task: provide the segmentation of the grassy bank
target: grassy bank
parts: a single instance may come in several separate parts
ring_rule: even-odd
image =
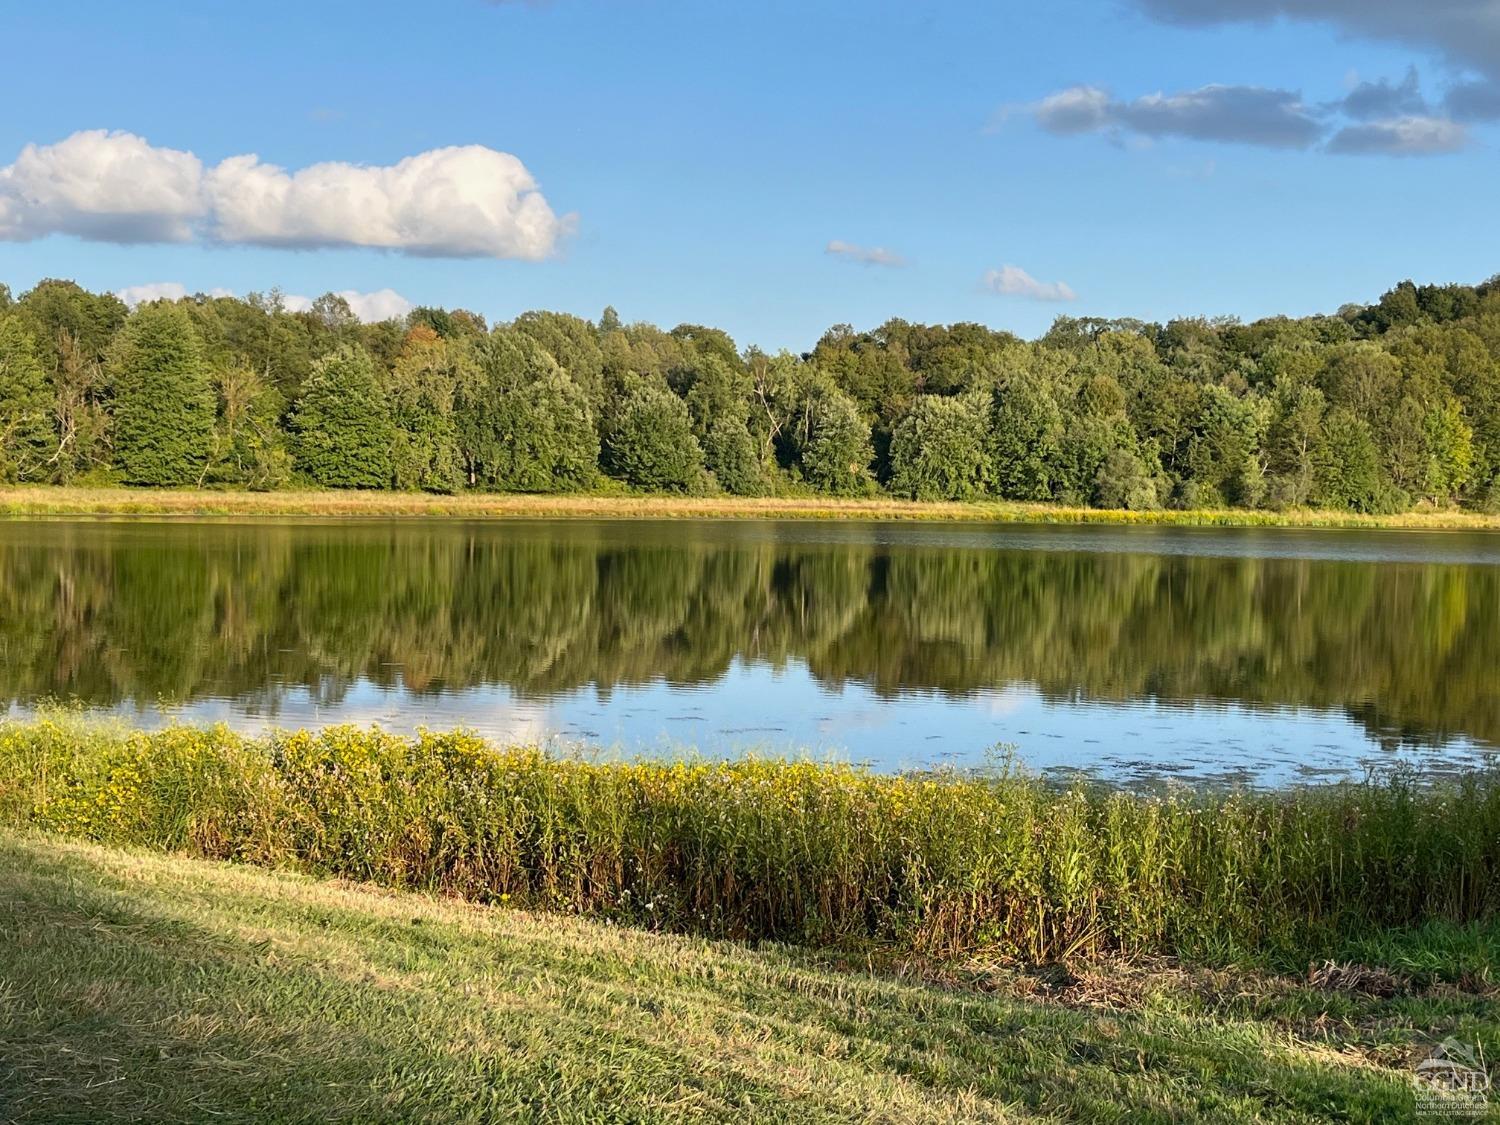
[[[1489,773],[1420,787],[1402,779],[1257,794],[1170,793],[1156,797],[1084,787],[1062,792],[1025,775],[887,777],[844,766],[754,760],[730,763],[592,763],[551,758],[534,749],[496,749],[464,733],[407,738],[348,728],[247,739],[220,728],[130,733],[63,717],[0,725],[0,821],[98,841],[157,848],[716,937],[770,939],[838,949],[887,949],[950,957],[980,950],[1037,963],[1074,957],[1170,955],[1202,962],[1301,966],[1395,926],[1486,921],[1500,913],[1500,775]]]
[[[1411,1068],[1446,1036],[1497,1053],[1492,989],[1412,985],[1394,991],[1262,975],[1109,967],[1046,975],[975,963],[957,981],[829,963],[796,948],[738,946],[258,870],[0,831],[0,1119],[29,1125],[114,1122],[537,1121],[974,1122],[1034,1119],[1120,1121],[1392,1121],[1411,1116]]]
[[[0,516],[170,516],[223,517],[244,516],[513,518],[721,518],[858,519],[1163,526],[1354,528],[1500,530],[1500,514],[1437,510],[1378,516],[1328,510],[1256,511],[1238,509],[1140,512],[1005,502],[960,503],[918,502],[889,499],[690,497],[659,495],[566,496],[467,494],[446,496],[412,493],[330,491],[249,492],[221,490],[169,490],[0,486]]]

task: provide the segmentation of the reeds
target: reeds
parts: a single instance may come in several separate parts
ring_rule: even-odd
[[[129,732],[61,715],[0,724],[0,821],[98,840],[262,864],[673,930],[828,945],[878,941],[941,956],[983,948],[1036,961],[1074,956],[1167,954],[1207,960],[1305,958],[1389,927],[1489,918],[1500,908],[1500,772],[1424,783],[1405,776],[1271,792],[1137,794],[1089,785],[1062,790],[1012,769],[985,775],[880,775],[850,766],[775,760],[598,763],[551,756],[536,748],[496,748],[465,732],[402,737],[349,727],[248,738],[221,728]]]

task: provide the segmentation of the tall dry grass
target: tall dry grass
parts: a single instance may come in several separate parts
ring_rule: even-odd
[[[1500,907],[1500,772],[1422,785],[1408,776],[1277,792],[1137,794],[1087,786],[1061,790],[1012,770],[988,776],[884,776],[848,766],[781,761],[596,763],[556,758],[534,748],[496,748],[464,732],[401,737],[350,727],[249,738],[221,728],[135,732],[93,725],[66,714],[0,725],[0,820],[97,840],[263,864],[681,931],[821,944],[879,941],[941,955],[982,948],[1038,961],[1070,956],[1170,954],[1199,959],[1304,958],[1386,927],[1492,917]]]
[[[465,493],[450,496],[374,491],[248,491],[9,486],[0,488],[0,516],[56,516],[305,517],[598,518],[714,518],[855,519],[1159,526],[1500,530],[1500,515],[1444,508],[1376,516],[1323,508],[1274,511],[1240,509],[1130,511],[1001,501],[963,502],[918,502],[887,497],[837,498],[813,495],[752,498],[725,496],[694,497],[616,493],[593,495],[512,495]]]

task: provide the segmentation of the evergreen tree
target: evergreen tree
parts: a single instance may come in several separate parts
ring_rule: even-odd
[[[703,469],[703,453],[694,434],[687,405],[664,385],[648,379],[636,379],[620,398],[606,436],[605,451],[606,468],[611,475],[638,488],[667,491],[687,491],[698,486]]]
[[[392,450],[396,437],[387,402],[368,354],[360,347],[347,344],[315,364],[292,414],[295,467],[315,483],[330,488],[390,488],[393,476]]]
[[[114,399],[113,444],[115,458],[125,483],[158,486],[187,485],[202,480],[213,450],[216,401],[200,341],[187,312],[175,305],[160,302],[141,307],[130,317],[112,345],[106,372]]]
[[[0,480],[34,481],[43,479],[47,473],[47,461],[53,442],[51,419],[51,395],[44,370],[36,355],[32,338],[16,315],[0,315]]]

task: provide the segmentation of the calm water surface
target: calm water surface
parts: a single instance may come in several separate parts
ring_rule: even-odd
[[[1435,770],[1468,764],[1500,747],[1500,535],[1444,533],[706,521],[431,522],[127,522],[19,521],[0,523],[0,705],[24,714],[44,700],[69,700],[144,722],[222,720],[242,729],[372,721],[398,730],[465,725],[497,737],[583,742],[626,753],[763,749],[845,756],[891,769],[944,762],[981,763],[996,744],[1009,744],[1032,767],[1085,769],[1116,777],[1179,775],[1272,782],[1352,772],[1403,757]]]

